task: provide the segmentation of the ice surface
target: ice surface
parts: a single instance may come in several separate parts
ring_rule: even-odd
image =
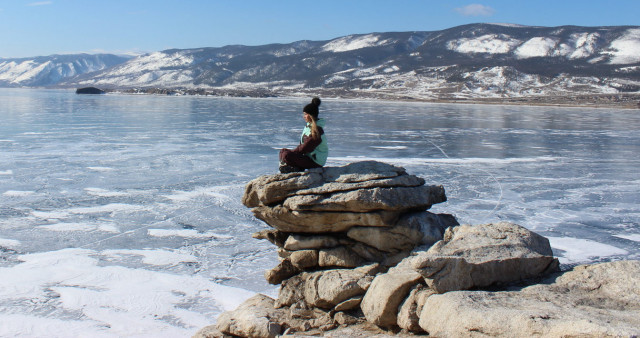
[[[0,238],[0,247],[10,248],[14,248],[19,246],[21,245],[20,241],[10,239],[6,239]]]
[[[240,289],[223,286],[201,277],[113,265],[101,266],[99,262],[120,255],[142,255],[145,263],[162,265],[195,260],[193,256],[164,254],[157,250],[148,251],[136,250],[129,251],[107,250],[101,253],[82,249],[66,249],[62,250],[29,254],[19,256],[21,263],[9,268],[0,268],[0,299],[12,301],[0,306],[2,313],[0,317],[0,337],[46,334],[51,337],[80,336],[109,336],[174,337],[192,335],[194,327],[202,327],[211,323],[210,314],[215,311],[232,309],[254,293]],[[209,307],[208,312],[193,311],[206,303]],[[19,311],[25,307],[31,308],[28,315]],[[19,317],[21,323],[11,323]],[[30,303],[25,305],[21,298]]]
[[[0,241],[0,336],[145,336],[162,337],[189,336],[210,323],[224,310],[232,308],[257,291],[275,296],[277,289],[264,281],[263,269],[277,265],[277,255],[271,243],[251,238],[253,232],[268,228],[240,203],[245,184],[257,176],[276,172],[278,149],[296,146],[303,123],[299,112],[309,99],[237,99],[124,95],[79,96],[70,91],[0,89]],[[453,213],[461,223],[515,222],[550,238],[555,253],[565,265],[617,259],[639,259],[640,247],[640,158],[640,119],[635,111],[562,108],[347,101],[325,99],[321,108],[330,145],[329,166],[370,159],[398,164],[432,184],[443,184],[449,201],[432,207],[433,212]]]

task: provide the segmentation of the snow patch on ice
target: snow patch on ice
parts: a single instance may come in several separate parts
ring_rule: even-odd
[[[100,329],[97,323],[83,320],[73,320],[65,319],[47,318],[35,315],[17,314],[8,314],[0,315],[0,319],[2,323],[0,326],[0,337],[77,337],[79,333],[84,333],[91,332],[94,337],[108,337],[104,329]]]
[[[71,213],[76,214],[83,214],[106,213],[129,212],[133,212],[145,210],[149,210],[149,207],[138,205],[127,204],[119,203],[113,203],[105,205],[92,207],[82,207],[66,209]]]
[[[627,235],[613,235],[616,237],[625,239],[637,242],[640,242],[640,234],[629,234]]]
[[[208,238],[225,239],[229,239],[234,238],[231,236],[218,234],[213,232],[207,232],[203,233],[198,231],[194,229],[148,229],[148,235],[155,237],[173,237],[196,238]]]
[[[182,263],[198,262],[197,257],[189,254],[185,254],[173,251],[158,249],[135,250],[115,249],[102,251],[101,253],[108,256],[119,257],[131,255],[134,256],[143,256],[142,262],[146,264],[159,266],[170,265],[176,265]]]
[[[71,214],[78,214],[115,213],[137,212],[147,210],[151,207],[145,206],[128,204],[118,203],[112,203],[104,205],[89,207],[81,207],[57,210],[58,211],[39,211],[35,210],[31,211],[32,215],[38,218],[45,219],[59,219],[68,217]]]
[[[69,212],[63,211],[62,210],[58,211],[41,211],[33,210],[35,211],[31,211],[31,213],[34,217],[44,219],[57,219],[64,218],[69,216]]]
[[[405,146],[371,146],[371,148],[380,149],[397,150],[407,149],[409,147]]]
[[[38,228],[47,230],[60,232],[77,231],[89,232],[90,231],[100,231],[112,233],[116,233],[120,232],[118,228],[111,224],[98,224],[76,223],[72,223],[60,222],[62,223],[57,223],[38,226]]]
[[[23,197],[32,196],[36,194],[36,192],[32,191],[18,191],[10,190],[3,193],[3,196],[12,197]]]
[[[0,247],[9,248],[15,248],[21,245],[21,242],[17,240],[0,238]]]
[[[108,167],[95,167],[91,166],[93,167],[87,167],[87,169],[94,171],[101,172],[105,172],[112,171],[115,169]]]
[[[199,187],[192,191],[176,191],[170,195],[164,195],[164,197],[173,201],[178,202],[182,202],[190,200],[195,198],[202,197],[214,197],[218,199],[226,200],[230,200],[232,198],[228,195],[220,192],[228,189],[233,186],[214,186],[212,187]]]
[[[122,192],[117,192],[104,189],[100,188],[93,188],[89,187],[84,189],[87,193],[94,196],[105,197],[117,197],[128,196],[129,194]]]
[[[256,293],[245,290],[221,285],[201,276],[190,276],[118,266],[101,266],[99,258],[102,253],[84,249],[65,249],[57,251],[21,255],[17,258],[22,262],[10,267],[0,267],[0,300],[4,304],[39,303],[56,309],[45,318],[37,312],[18,315],[7,313],[0,314],[0,336],[76,336],[80,331],[83,336],[100,337],[105,336],[188,337],[204,326],[210,325],[212,320],[223,311],[233,309]],[[117,254],[129,254],[140,255],[152,263],[169,263],[187,259],[191,261],[192,257],[143,250],[127,251],[105,251],[106,256]]]
[[[613,256],[628,254],[628,251],[618,248],[614,246],[601,243],[586,239],[566,237],[547,237],[549,240],[552,248],[562,250],[562,253],[556,255],[561,263],[566,264],[585,263],[593,261],[594,258],[603,258]]]

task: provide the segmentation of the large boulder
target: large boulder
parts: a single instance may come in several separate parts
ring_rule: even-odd
[[[319,250],[318,265],[321,267],[338,267],[353,268],[364,265],[366,261],[349,248],[344,246],[340,246],[335,248]]]
[[[555,270],[559,263],[553,256],[548,239],[515,224],[506,222],[473,226],[464,225],[447,229],[443,239],[432,246],[429,250],[407,258],[399,264],[397,268],[411,268],[421,272],[428,286],[439,293],[458,290],[463,290],[479,287],[484,287],[497,283],[511,282],[544,275]]]
[[[442,337],[482,336],[503,337],[528,337],[533,336],[556,337],[634,337],[640,335],[640,261],[620,261],[587,266],[580,266],[555,278],[551,278],[545,283],[526,287],[519,291],[488,292],[484,291],[460,291],[430,296],[422,308],[419,323],[421,327],[431,335]]]
[[[276,306],[280,307],[285,306],[289,306],[298,303],[303,303],[311,307],[317,307],[325,309],[330,309],[343,302],[352,298],[364,295],[372,281],[376,273],[380,272],[380,266],[377,264],[351,269],[334,269],[309,273],[305,272],[299,274],[282,282]]]
[[[299,273],[301,270],[293,264],[290,258],[281,260],[277,266],[272,269],[265,271],[264,276],[267,282],[275,285],[279,284],[284,280],[289,278]]]
[[[235,310],[222,313],[218,318],[217,325],[217,329],[225,334],[243,337],[254,337],[267,338],[275,337],[281,334],[283,330],[282,323],[287,315],[286,310],[274,308],[274,299],[264,295],[259,294],[244,302]]]
[[[422,277],[417,271],[408,270],[397,270],[376,276],[366,293],[362,301],[361,308],[367,320],[368,321],[382,327],[394,327],[397,323],[397,318],[398,308],[400,304],[407,296],[411,288],[422,281]]]
[[[422,212],[410,213],[403,215],[393,227],[352,227],[347,233],[348,237],[359,242],[364,243],[372,247],[385,252],[397,252],[407,250],[411,250],[417,246],[426,245],[431,245],[443,238],[443,234],[446,228],[452,226],[457,226],[458,222],[452,216],[445,214],[437,215],[426,211]]]
[[[423,333],[424,331],[419,325],[420,315],[428,297],[436,292],[422,284],[418,284],[413,287],[405,300],[400,304],[397,317],[397,323],[399,327],[410,332]]]
[[[262,205],[271,205],[275,203],[283,201],[287,197],[299,190],[308,188],[322,183],[322,177],[319,173],[303,172],[295,172],[297,173],[268,175],[261,176],[249,182],[245,187],[245,191],[241,202],[246,206],[250,208],[256,207]]]

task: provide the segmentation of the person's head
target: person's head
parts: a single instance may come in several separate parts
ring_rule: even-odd
[[[319,113],[319,107],[321,103],[321,102],[320,98],[316,97],[314,97],[311,102],[311,103],[307,104],[303,109],[303,113],[310,116],[314,121],[317,121]],[[304,120],[307,120],[306,116]],[[311,121],[306,121],[309,122]]]
[[[311,125],[311,137],[316,138],[320,136],[318,128],[316,123],[318,119],[319,112],[319,108],[321,101],[319,97],[314,97],[311,101],[311,103],[307,104],[303,109],[303,116],[305,121]]]

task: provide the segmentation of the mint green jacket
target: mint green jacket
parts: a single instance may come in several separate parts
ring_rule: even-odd
[[[324,133],[324,127],[326,123],[325,119],[319,118],[316,123],[321,130],[321,143],[312,151],[306,154],[308,156],[316,163],[321,166],[324,166],[327,160],[328,156],[328,146],[327,139]],[[303,130],[300,139],[300,144],[303,144],[305,137],[310,137],[311,133],[311,128],[310,123],[308,123]]]

